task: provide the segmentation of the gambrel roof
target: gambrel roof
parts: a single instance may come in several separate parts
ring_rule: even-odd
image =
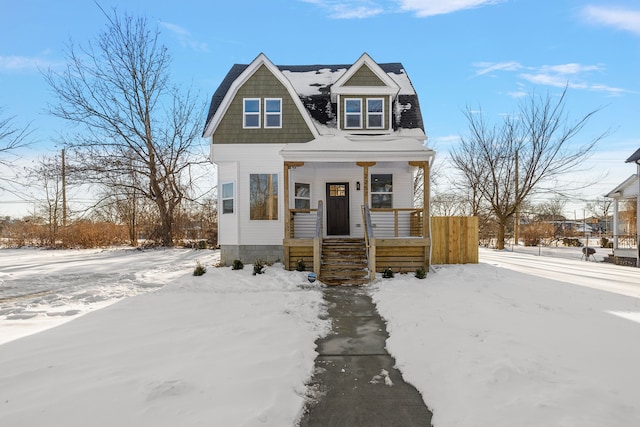
[[[334,85],[359,62],[366,60],[373,62],[368,55],[364,54],[355,64],[307,65],[274,65],[294,90],[303,106],[315,123],[331,128],[336,128],[336,116],[337,106],[331,96],[331,90]],[[395,93],[393,106],[392,125],[394,131],[402,129],[420,129],[424,134],[424,127],[418,97],[408,76],[401,63],[373,63],[387,75],[382,78],[395,88]],[[209,110],[205,124],[205,133],[229,92],[237,81],[251,64],[235,64],[231,68],[212,97]]]

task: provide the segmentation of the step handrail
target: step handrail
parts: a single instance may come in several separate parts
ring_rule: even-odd
[[[320,275],[322,250],[323,228],[323,204],[322,200],[319,200],[316,215],[316,222],[315,235],[313,241],[313,271],[319,279]]]
[[[363,204],[361,208],[364,226],[365,247],[366,253],[367,264],[369,272],[369,280],[371,281],[375,278],[376,264],[376,257],[375,236],[373,230],[370,211],[368,204]]]

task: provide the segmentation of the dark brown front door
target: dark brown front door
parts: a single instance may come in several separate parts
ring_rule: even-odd
[[[349,187],[348,183],[326,183],[327,215],[327,235],[350,235],[349,216]]]

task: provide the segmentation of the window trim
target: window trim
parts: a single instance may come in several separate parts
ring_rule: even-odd
[[[385,122],[385,98],[366,98],[366,115],[367,129],[386,129]],[[382,106],[381,112],[370,112],[369,107],[369,101],[380,101]],[[370,116],[379,116],[381,120],[381,126],[370,126]]]
[[[272,172],[250,172],[249,175],[249,221],[279,221],[280,217],[279,212],[279,182],[280,178],[278,173]],[[275,203],[275,209],[271,211],[267,210],[267,218],[253,218],[252,211],[252,204],[251,202],[253,193],[251,188],[252,184],[251,177],[253,175],[266,175],[275,176],[275,183],[272,182],[274,193],[267,196],[271,199],[271,203]],[[272,215],[275,213],[275,216]]]
[[[243,98],[243,129],[257,129],[261,128],[262,122],[261,124],[262,105],[261,98]],[[247,101],[258,101],[258,112],[247,112]],[[257,126],[247,126],[247,116],[257,116],[258,120]]]
[[[393,208],[393,173],[377,173],[370,175],[370,189],[369,187],[370,203],[372,208],[378,208],[373,206],[373,195],[390,195],[391,205],[390,207],[381,207],[384,208]],[[375,175],[387,175],[391,177],[391,191],[373,191],[374,179]]]
[[[222,211],[220,212],[224,215],[227,214],[236,214],[235,207],[236,205],[235,200],[236,196],[235,191],[235,184],[234,180],[229,182],[225,182],[221,183],[221,191],[220,195]],[[228,200],[232,200],[232,208],[231,212],[225,212],[224,202]],[[230,197],[225,197],[224,188],[227,184],[232,186],[231,193],[232,193]]]
[[[307,209],[311,209],[311,197],[312,187],[311,183],[307,182],[301,182],[296,181],[294,184],[293,188],[294,188],[293,194],[294,198],[294,208],[297,209],[296,205],[296,201],[299,200],[308,200],[309,202],[309,208]],[[301,197],[296,195],[296,185],[300,185],[299,184],[303,185],[307,185],[309,189],[309,193],[308,197]]]
[[[344,106],[344,129],[363,129],[363,122],[362,118],[363,106],[362,98],[345,98],[343,106]],[[351,101],[358,101],[359,105],[359,112],[355,113],[356,112],[347,112],[347,103]],[[358,126],[348,126],[348,116],[358,116]]]
[[[283,119],[282,108],[283,107],[282,98],[264,98],[263,103],[264,101],[264,128],[275,129],[282,128],[282,123]],[[279,112],[269,112],[267,108],[267,101],[279,101]],[[268,116],[278,116],[279,120],[279,126],[272,126],[268,125]]]

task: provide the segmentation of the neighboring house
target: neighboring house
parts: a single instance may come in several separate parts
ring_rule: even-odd
[[[369,276],[387,267],[408,271],[429,267],[429,167],[436,153],[424,145],[426,140],[418,97],[401,63],[377,64],[366,52],[352,65],[312,65],[276,66],[262,53],[249,65],[234,65],[213,95],[203,135],[211,140],[211,160],[217,167],[219,202],[219,239],[222,263],[229,265],[236,258],[248,263],[259,259],[267,261],[282,261],[288,269],[303,268],[314,271],[330,282],[330,260],[336,257],[347,259],[350,252],[359,253],[355,248],[338,248],[337,244],[362,246],[368,256]],[[426,177],[422,208],[414,207],[414,177],[419,170]]]
[[[614,261],[621,264],[634,265],[640,266],[640,253],[638,228],[640,228],[640,219],[637,214],[640,209],[640,183],[639,179],[640,173],[640,148],[633,155],[626,160],[627,163],[636,163],[638,171],[636,174],[632,175],[605,196],[613,199],[614,203],[613,230],[613,243]],[[623,215],[620,211],[620,202],[635,203],[635,215]]]

